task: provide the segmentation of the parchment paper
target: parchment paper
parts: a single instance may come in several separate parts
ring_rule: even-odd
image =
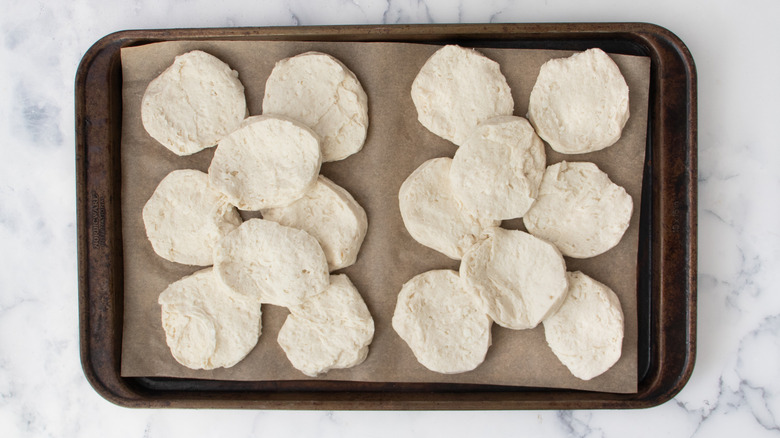
[[[547,347],[541,324],[534,330],[512,331],[493,324],[493,343],[483,364],[473,371],[454,375],[437,374],[424,368],[390,326],[398,291],[406,280],[431,269],[457,269],[460,263],[415,242],[403,226],[396,195],[404,179],[426,159],[454,155],[457,146],[432,134],[418,123],[410,94],[411,84],[420,68],[438,46],[400,43],[250,42],[161,42],[122,50],[123,110],[121,165],[122,173],[122,219],[124,267],[124,323],[121,372],[123,376],[162,376],[230,380],[295,380],[310,379],[292,367],[275,339],[288,310],[264,304],[261,339],[247,358],[232,368],[198,372],[179,365],[170,354],[161,325],[157,296],[171,283],[202,268],[171,263],[156,255],[146,237],[140,211],[164,176],[174,169],[193,168],[206,172],[213,154],[213,148],[188,157],[175,156],[145,133],[140,116],[140,101],[148,83],[171,64],[175,55],[199,48],[216,56],[238,71],[246,90],[250,114],[260,114],[265,82],[277,60],[311,50],[326,52],[340,59],[357,75],[369,97],[370,129],[363,151],[340,162],[324,163],[321,173],[348,190],[368,213],[369,229],[356,264],[340,271],[348,274],[364,298],[375,321],[376,333],[366,362],[352,369],[331,371],[318,379],[391,382],[450,382],[573,388],[626,393],[637,392],[637,357],[636,270],[640,195],[645,146],[650,58],[619,55],[613,56],[630,86],[630,118],[618,143],[600,152],[565,156],[567,161],[588,160],[594,162],[633,197],[635,207],[629,229],[617,247],[600,256],[584,260],[567,259],[568,270],[580,270],[612,288],[619,297],[625,317],[625,333],[622,358],[608,372],[586,383],[573,377]],[[516,115],[525,116],[529,94],[542,63],[550,58],[568,56],[573,52],[506,49],[478,49],[499,64],[513,92]],[[565,158],[546,147],[548,166]],[[523,228],[520,219],[503,223],[507,228]]]

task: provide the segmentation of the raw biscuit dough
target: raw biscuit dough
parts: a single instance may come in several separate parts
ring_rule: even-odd
[[[549,346],[558,358],[571,372],[576,377],[583,380],[589,380],[607,371],[620,358],[624,333],[624,320],[620,303],[616,295],[611,289],[580,272],[571,272],[567,274],[569,279],[569,294],[558,311],[543,322],[545,337]]]
[[[263,114],[273,114],[286,116],[301,121],[322,137],[322,155],[325,162],[341,160],[361,150],[365,141],[369,122],[368,117],[368,101],[367,96],[356,76],[342,63],[331,56],[316,52],[308,52],[277,62],[266,83],[263,101]]]
[[[523,218],[523,222],[530,233],[555,244],[564,255],[577,258],[588,258],[604,253],[618,244],[629,225],[633,209],[633,200],[624,188],[613,183],[593,162],[564,162],[549,166],[546,170],[541,184],[537,201]]]
[[[220,239],[240,225],[242,221],[238,212],[226,197],[209,185],[207,174],[196,170],[186,169],[172,171],[160,183],[143,208],[142,214],[147,236],[157,254],[167,260],[184,264],[206,266],[213,264],[213,250]]]
[[[307,300],[298,306],[289,308],[291,312],[279,332],[278,341],[293,366],[308,376],[315,377],[332,369],[350,368],[363,362],[367,356],[374,333],[374,322],[360,294],[345,274],[330,276],[330,286],[323,292]]]
[[[549,143],[555,151],[568,154],[586,153],[601,150],[617,142],[629,117],[629,89],[619,69],[612,59],[600,49],[595,48],[564,58],[552,59],[543,65],[531,92],[527,116],[540,137]]]
[[[432,270],[416,276],[404,284],[399,294],[392,322],[393,328],[409,346],[419,362],[432,371],[448,374],[460,373],[473,370],[484,361],[488,349],[491,344],[491,321],[473,295],[465,290],[457,272],[450,270]]]
[[[220,367],[230,368],[240,361],[255,347],[261,331],[261,306],[259,301],[238,296],[221,284],[216,278],[212,268],[207,268],[172,283],[160,294],[158,302],[161,306],[162,316],[162,325],[166,335],[166,341],[175,360],[188,368],[209,370]]]
[[[217,144],[220,139],[235,129],[247,114],[246,100],[243,86],[238,78],[238,73],[216,57],[201,51],[196,50],[177,56],[172,65],[150,82],[143,96],[141,106],[141,115],[143,126],[150,135],[164,146],[178,155],[189,155]]]
[[[234,205],[243,210],[257,210],[288,205],[301,197],[316,181],[321,165],[320,140],[318,136],[307,127],[293,120],[275,116],[256,116],[248,119],[236,130],[220,141],[208,171],[210,184],[228,197]]]
[[[460,260],[463,255],[477,240],[483,229],[499,225],[500,221],[490,220],[479,216],[463,207],[462,203],[455,198],[449,180],[452,159],[445,157],[428,160],[421,165],[404,181],[399,191],[399,206],[404,225],[412,237],[419,243],[442,253],[453,259]]]
[[[368,221],[364,210],[347,191],[330,180],[320,175],[314,186],[300,199],[285,207],[262,210],[263,219],[274,221],[286,226],[303,230],[315,237],[321,245],[326,257],[330,272],[354,264],[367,231]]]
[[[329,283],[327,264],[325,256],[317,240],[306,232],[261,219],[250,219],[220,241],[215,250],[214,259],[214,267],[219,279],[233,290],[242,295],[258,299],[263,303],[289,307],[298,305],[307,299],[325,290]]]
[[[510,329],[527,329],[534,328],[549,315],[556,311],[565,298],[567,290],[566,268],[564,260],[557,248],[551,244],[519,230],[507,230],[500,228],[489,228],[483,234],[484,239],[477,243],[465,254],[460,266],[460,275],[469,291],[479,298],[485,311],[497,324]]]
[[[465,207],[482,217],[500,220],[521,217],[530,207],[537,195],[546,164],[544,146],[528,121],[520,117],[510,116],[500,116],[481,123],[454,154],[450,175],[452,191]]]
[[[420,123],[433,133],[458,145],[462,145],[473,129],[480,123],[490,118],[501,115],[512,115],[514,108],[514,103],[509,86],[497,63],[474,50],[452,45],[448,45],[435,52],[425,63],[412,84],[411,96],[415,105]]]

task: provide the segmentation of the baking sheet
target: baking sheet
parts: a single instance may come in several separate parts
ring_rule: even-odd
[[[418,69],[439,46],[395,43],[365,43],[200,41],[159,43],[123,49],[122,191],[124,278],[124,312],[122,362],[122,376],[162,376],[228,380],[298,380],[309,379],[290,365],[275,339],[288,310],[264,305],[263,334],[253,352],[234,368],[208,371],[189,370],[174,361],[165,343],[156,296],[170,283],[199,269],[168,262],[157,256],[146,239],[141,216],[142,207],[166,173],[183,167],[206,171],[214,149],[186,157],[175,156],[147,135],[140,122],[140,101],[147,84],[171,63],[175,55],[197,48],[216,55],[237,70],[245,86],[250,113],[259,115],[265,80],[277,60],[310,50],[319,50],[336,56],[355,72],[369,96],[370,131],[363,151],[343,161],[323,164],[322,173],[350,191],[368,214],[369,230],[356,265],[344,269],[361,292],[376,322],[376,335],[365,363],[348,370],[333,370],[318,379],[393,382],[448,382],[571,388],[627,393],[636,392],[637,368],[636,263],[640,198],[648,103],[649,58],[620,55],[613,56],[629,84],[631,117],[618,144],[597,153],[565,156],[568,161],[593,160],[632,196],[636,205],[630,226],[620,245],[605,254],[588,260],[567,259],[568,270],[580,270],[613,288],[619,295],[627,323],[621,360],[605,374],[585,383],[573,377],[547,347],[541,326],[533,330],[515,331],[493,326],[493,344],[484,363],[474,371],[455,375],[440,375],[422,367],[390,325],[397,294],[405,280],[430,269],[457,268],[459,263],[416,243],[403,228],[396,195],[404,179],[427,158],[454,155],[454,145],[430,133],[417,122],[409,91]],[[525,115],[528,97],[540,65],[551,57],[567,56],[572,52],[505,49],[479,49],[482,53],[499,62],[515,97],[515,115]],[[548,165],[565,158],[546,147]],[[521,220],[505,222],[505,227],[518,228]]]

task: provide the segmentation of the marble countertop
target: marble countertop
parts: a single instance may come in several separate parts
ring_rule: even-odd
[[[777,135],[780,57],[776,56],[779,33],[780,2],[753,0],[743,2],[662,0],[633,2],[554,0],[517,2],[497,0],[394,0],[373,2],[356,0],[272,0],[263,2],[184,0],[83,0],[79,2],[0,0],[0,148],[5,159],[0,162],[0,430],[3,436],[123,437],[232,436],[474,436],[487,432],[494,436],[602,437],[645,436],[689,437],[780,436],[780,296],[772,285],[779,278],[780,238],[776,222],[780,214],[780,148]],[[102,399],[87,383],[80,367],[78,338],[73,85],[79,60],[96,40],[116,30],[150,28],[457,22],[553,22],[557,21],[638,21],[655,23],[674,31],[691,50],[698,69],[699,133],[699,182],[698,351],[695,370],[688,384],[673,400],[653,409],[622,411],[394,412],[132,410],[118,407]]]

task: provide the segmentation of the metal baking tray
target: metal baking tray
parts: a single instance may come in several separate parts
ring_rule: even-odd
[[[92,387],[106,399],[121,406],[151,408],[354,409],[558,409],[641,408],[658,405],[672,398],[689,380],[695,360],[696,328],[697,100],[695,67],[689,51],[675,35],[662,27],[643,23],[554,23],[542,24],[378,25],[354,26],[144,30],[124,31],[108,35],[94,44],[84,56],[77,71],[75,89],[80,348],[83,370]],[[120,375],[123,310],[123,260],[121,216],[120,138],[122,106],[120,48],[171,40],[207,40],[370,41],[442,44],[454,43],[472,47],[583,50],[596,46],[608,52],[651,57],[651,76],[646,158],[641,208],[637,289],[639,326],[638,391],[630,395],[565,389],[442,383],[302,381],[259,381],[249,382],[162,378],[128,378]]]

